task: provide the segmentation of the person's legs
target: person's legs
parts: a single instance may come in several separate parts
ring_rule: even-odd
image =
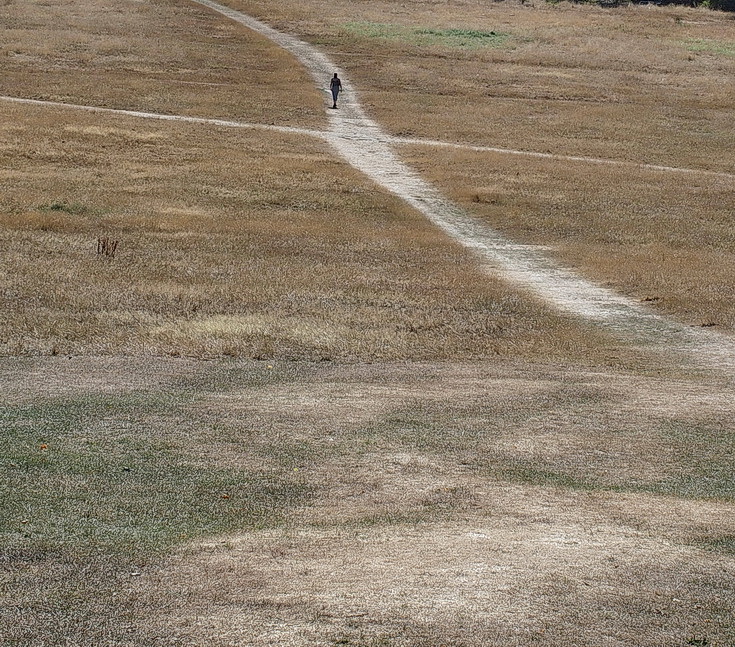
[[[333,104],[333,108],[336,109],[337,107],[337,98],[339,93],[339,89],[335,87],[332,90]]]

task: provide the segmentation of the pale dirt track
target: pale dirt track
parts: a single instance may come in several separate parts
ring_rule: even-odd
[[[131,110],[108,108],[98,106],[75,104],[0,95],[0,101],[28,105],[67,109],[164,121],[180,122],[231,128],[262,130],[307,136],[330,142],[345,137],[341,133],[288,126],[223,119],[209,118]],[[606,166],[618,166],[671,173],[714,177],[726,180],[735,180],[735,174],[698,169],[658,165],[584,156],[575,156],[533,151],[474,145],[470,144],[418,138],[393,137],[385,133],[378,133],[381,140],[385,145],[398,144],[428,146],[480,152],[487,152],[503,155],[583,163]],[[198,82],[180,82],[201,85],[220,85]]]

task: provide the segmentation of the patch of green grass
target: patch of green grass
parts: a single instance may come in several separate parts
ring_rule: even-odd
[[[585,477],[540,461],[522,461],[512,460],[506,465],[500,463],[489,466],[488,474],[500,479],[523,484],[557,487],[578,491],[592,491],[626,493],[647,493],[693,499],[734,501],[735,497],[735,487],[730,483],[719,482],[713,486],[711,480],[706,477],[688,474],[649,483],[631,482],[613,482],[605,475]]]
[[[540,461],[519,461],[514,459],[505,463],[499,461],[488,466],[489,473],[498,478],[514,482],[557,487],[580,491],[600,491],[624,493],[646,493],[673,496],[690,499],[735,501],[735,484],[731,479],[732,468],[722,464],[715,466],[712,471],[701,472],[694,470],[652,482],[615,482],[614,475],[602,473],[584,476]]]
[[[478,460],[488,461],[487,447],[496,434],[511,429],[521,429],[539,418],[555,419],[567,407],[565,403],[573,399],[579,408],[597,406],[604,398],[597,389],[574,386],[554,385],[545,390],[539,391],[522,398],[483,399],[472,402],[428,402],[420,400],[413,401],[360,429],[359,436],[364,439],[381,437],[408,447],[435,452],[450,452],[465,455],[471,452]]]
[[[735,56],[735,42],[722,41],[707,39],[688,39],[685,44],[688,51],[702,53],[709,53],[730,56]]]
[[[501,465],[491,471],[499,478],[513,482],[536,485],[558,487],[574,490],[587,491],[597,489],[613,489],[608,486],[603,487],[587,480],[581,479],[565,472],[555,470],[550,466],[545,466],[541,464],[519,461],[513,461],[506,465]]]
[[[218,460],[218,451],[248,446],[249,420],[244,416],[237,428],[221,423],[216,410],[200,407],[208,392],[260,387],[291,378],[295,370],[288,364],[255,363],[244,366],[226,362],[201,365],[198,371],[160,389],[72,397],[40,398],[29,403],[0,406],[0,570],[3,574],[0,595],[15,602],[0,607],[0,643],[22,645],[61,644],[73,635],[80,645],[180,645],[176,639],[139,624],[139,619],[175,606],[175,599],[149,599],[139,593],[139,586],[162,568],[172,548],[203,537],[244,530],[272,527],[285,521],[289,510],[309,498],[313,492],[299,473],[292,470],[286,460],[250,470],[241,468],[235,460]]]
[[[662,493],[671,493],[684,497],[735,500],[735,480],[731,477],[735,471],[735,433],[732,428],[721,421],[664,421],[661,427],[661,433],[675,448],[681,465],[678,474],[660,482],[658,487]]]
[[[418,508],[405,511],[399,510],[391,510],[377,511],[362,515],[335,523],[334,521],[310,523],[310,527],[317,529],[324,529],[331,530],[336,526],[343,529],[362,530],[373,528],[400,526],[410,527],[437,521],[446,518],[448,514],[425,508]]]
[[[696,545],[711,551],[731,555],[735,555],[735,535],[719,535],[721,536],[703,538],[695,542]]]
[[[413,28],[392,24],[369,22],[349,22],[344,27],[350,34],[368,38],[375,38],[407,43],[418,46],[440,46],[452,48],[474,49],[486,47],[500,47],[508,45],[513,36],[507,33],[461,28],[442,29],[428,28]]]
[[[707,647],[710,643],[706,636],[699,637],[693,636],[687,640],[686,645],[694,647]]]
[[[618,479],[614,472],[603,469],[582,475],[572,468],[566,469],[539,461],[525,461],[514,458],[496,460],[486,463],[491,472],[509,480],[540,485],[550,485],[585,491],[591,490],[621,492],[644,492],[693,499],[734,501],[735,497],[735,482],[731,476],[735,471],[735,435],[731,428],[716,421],[700,421],[662,420],[651,426],[650,435],[661,437],[670,448],[679,465],[675,472],[659,479],[648,482],[630,482]]]
[[[197,537],[278,523],[284,511],[307,496],[307,489],[288,473],[256,472],[218,466],[204,466],[192,459],[189,444],[195,441],[197,429],[187,419],[185,407],[189,398],[183,394],[136,393],[46,401],[27,406],[5,407],[0,413],[0,495],[5,503],[0,509],[0,540],[6,548],[83,547],[115,552],[156,552]]]
[[[75,216],[82,216],[87,215],[94,211],[84,205],[77,203],[70,204],[62,201],[58,201],[45,205],[40,205],[39,210],[46,212],[60,212]]]
[[[417,403],[393,412],[359,430],[359,437],[368,449],[381,444],[397,444],[411,451],[449,456],[468,469],[505,481],[583,491],[642,492],[694,499],[735,501],[735,481],[731,478],[735,468],[735,435],[731,427],[716,420],[694,421],[650,418],[646,420],[646,438],[639,438],[638,422],[601,418],[594,411],[599,409],[601,396],[597,391],[562,387],[536,393],[524,400],[461,406]],[[604,446],[606,438],[629,437],[632,444],[612,463],[594,453],[582,458],[573,452],[556,462],[540,458],[526,459],[496,444],[496,437],[503,440],[528,433],[528,427],[536,428],[540,443],[545,435],[553,435],[557,418],[567,426],[566,402],[572,399],[577,403],[575,419],[570,430],[583,435],[593,430],[600,435],[599,443]],[[665,446],[667,458],[675,460],[676,467],[659,477],[642,474],[634,481],[622,476],[614,466],[626,462],[625,451],[633,455],[640,451],[652,451]],[[651,453],[650,462],[656,462],[656,455]],[[585,405],[590,405],[590,412],[585,412]]]
[[[413,32],[420,44],[437,44],[449,47],[469,48],[490,47],[498,47],[504,45],[511,36],[506,33],[468,29],[414,29]]]
[[[211,363],[201,363],[193,375],[187,375],[176,382],[173,386],[193,398],[208,393],[224,394],[245,388],[262,387],[308,378],[315,370],[315,365],[307,362],[295,362],[272,360],[261,360],[253,362],[243,363],[235,360],[226,359]]]
[[[290,440],[287,438],[277,437],[275,442],[261,444],[255,451],[262,457],[264,461],[273,461],[281,468],[292,471],[298,471],[318,457],[319,453],[317,447],[311,442],[296,440]]]

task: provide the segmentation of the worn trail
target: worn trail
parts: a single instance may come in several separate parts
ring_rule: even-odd
[[[482,152],[488,152],[503,155],[610,166],[616,166],[672,173],[715,177],[727,180],[735,180],[735,174],[709,170],[677,167],[585,156],[578,156],[478,145],[420,138],[394,137],[382,132],[380,136],[385,144],[394,144],[417,145]],[[181,122],[229,128],[264,130],[312,137],[328,141],[343,136],[335,132],[288,126],[284,126],[235,120],[156,113],[125,109],[120,109],[0,95],[0,100],[5,102],[109,114],[156,120]],[[221,85],[198,82],[179,82],[203,85]]]
[[[173,115],[121,109],[117,109],[49,101],[4,96],[0,96],[0,100],[12,103],[40,106],[48,106],[65,109],[81,110],[86,112],[101,113],[155,120],[180,122],[231,128],[266,130],[284,133],[319,137],[323,137],[323,133],[307,129],[267,124],[261,124],[229,120],[178,115]]]

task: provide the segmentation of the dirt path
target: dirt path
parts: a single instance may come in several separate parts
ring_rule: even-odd
[[[610,159],[539,152],[535,151],[512,149],[441,141],[417,138],[396,137],[391,140],[395,144],[421,145],[466,150],[477,152],[487,152],[505,155],[572,162],[580,162],[590,164],[608,166],[617,166],[643,170],[647,170],[690,175],[699,175],[719,178],[727,180],[735,180],[735,174],[701,169],[696,169]]]
[[[332,145],[349,163],[416,208],[451,236],[476,252],[488,270],[550,302],[559,309],[620,335],[632,343],[678,351],[700,366],[719,369],[735,374],[735,340],[713,332],[691,328],[653,313],[634,301],[595,284],[556,264],[543,248],[514,243],[481,223],[442,196],[436,189],[400,160],[391,147],[392,139],[362,110],[357,94],[344,71],[314,47],[292,36],[277,31],[258,20],[209,0],[193,0],[267,37],[294,55],[311,73],[318,87],[325,88],[334,71],[338,73],[346,89],[338,110],[328,110]]]
[[[171,121],[216,126],[220,127],[265,130],[298,135],[324,138],[324,133],[308,129],[285,126],[278,126],[270,124],[262,124],[229,120],[178,115],[172,115],[131,110],[107,108],[94,106],[30,99],[6,96],[0,96],[0,100],[12,103],[40,106],[48,106],[65,109],[80,110],[88,112],[109,114],[164,121]]]
[[[257,129],[312,137],[326,141],[340,139],[342,135],[334,132],[287,126],[223,119],[157,113],[51,101],[0,95],[0,100],[5,102],[109,114],[154,120],[182,122],[230,128]],[[699,169],[676,167],[601,158],[578,156],[485,146],[418,138],[394,137],[381,133],[385,145],[394,144],[416,145],[465,150],[476,152],[487,152],[504,155],[584,163],[596,165],[616,166],[690,175],[700,175],[721,178],[727,180],[735,180],[735,174]],[[199,85],[224,85],[213,83],[179,81]]]

